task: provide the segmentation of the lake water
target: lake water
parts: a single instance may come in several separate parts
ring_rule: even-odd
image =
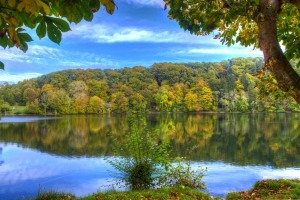
[[[156,114],[140,116],[138,117],[146,122],[149,129],[155,129],[159,131],[158,142],[170,141],[172,148],[171,156],[184,156],[193,161],[193,166],[200,166],[209,168],[204,179],[206,183],[208,190],[212,196],[224,196],[231,191],[247,190],[258,180],[270,178],[300,178],[300,113],[281,113],[279,114]],[[35,196],[40,188],[71,192],[78,196],[88,195],[98,190],[102,191],[112,187],[106,182],[111,179],[108,170],[114,170],[104,159],[113,155],[110,146],[112,140],[106,135],[110,133],[120,141],[124,141],[124,132],[128,127],[128,119],[126,115],[89,115],[87,116],[31,117],[4,116],[0,121],[0,199],[15,199],[20,197]]]

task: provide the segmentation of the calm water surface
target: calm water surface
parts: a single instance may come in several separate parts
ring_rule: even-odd
[[[268,178],[300,178],[300,114],[280,114],[198,114],[189,114],[147,115],[140,117],[146,122],[149,129],[158,129],[160,134],[157,141],[170,141],[172,148],[172,156],[187,156],[196,168],[198,165],[209,168],[204,179],[211,195],[225,196],[227,192],[249,189],[255,181]],[[107,135],[108,131],[120,140],[124,141],[123,133],[128,127],[128,118],[123,115],[106,115],[100,116],[33,117],[3,117],[0,124],[0,199],[14,199],[24,196],[35,196],[40,188],[71,192],[79,196],[87,195],[97,191],[106,189],[107,181],[111,179],[107,171],[112,169],[104,159],[111,156],[112,152],[110,148],[111,140]]]

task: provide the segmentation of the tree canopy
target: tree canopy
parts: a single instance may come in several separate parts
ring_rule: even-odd
[[[50,40],[58,44],[60,44],[62,33],[71,30],[69,24],[73,22],[76,24],[83,20],[90,21],[93,19],[94,13],[98,11],[101,5],[104,6],[109,14],[113,13],[115,8],[115,4],[113,0],[0,0],[0,44],[4,49],[8,47],[10,48],[15,46],[25,52],[27,51],[28,47],[27,43],[33,40],[28,33],[25,32],[24,26],[32,29],[36,28],[36,34],[41,39],[47,35]],[[0,69],[4,69],[4,65],[0,60]]]
[[[219,39],[223,44],[230,46],[238,43],[243,46],[247,47],[260,48],[264,56],[265,65],[261,72],[257,74],[261,81],[260,87],[265,89],[266,93],[280,93],[281,90],[290,95],[300,104],[300,77],[292,67],[289,61],[294,60],[299,60],[300,56],[300,51],[299,47],[300,41],[299,35],[300,31],[300,0],[211,0],[207,1],[201,0],[164,0],[166,4],[165,8],[169,7],[169,18],[176,20],[183,29],[197,35],[205,35],[214,33],[214,39]],[[284,45],[285,51],[280,48]],[[300,62],[298,62],[298,67],[300,66]]]
[[[255,86],[260,79],[252,75],[263,68],[263,58],[235,58],[227,61],[211,63],[155,63],[149,68],[139,66],[114,70],[110,69],[66,70],[47,74],[37,78],[23,81],[13,85],[7,84],[0,85],[0,108],[1,110],[1,101],[17,108],[11,112],[18,114],[26,113],[31,114],[82,114],[122,113],[131,112],[136,113],[159,112],[196,112],[203,111],[238,112],[271,112],[300,111],[300,105],[291,97],[279,99],[269,96],[263,99],[260,98],[262,94]],[[298,73],[300,69],[296,69]],[[2,113],[6,112],[2,109]]]

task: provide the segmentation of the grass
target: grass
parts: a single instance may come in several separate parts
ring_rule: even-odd
[[[162,188],[154,190],[140,190],[120,192],[115,191],[111,191],[94,193],[91,195],[79,198],[76,198],[75,195],[65,193],[61,193],[56,191],[40,191],[36,198],[28,198],[25,200],[35,200],[33,199],[40,200],[76,200],[74,199],[83,200],[151,200],[158,199],[163,200],[170,199],[170,200],[174,199],[179,200],[177,199],[184,200],[214,200],[208,194],[201,192],[197,190],[186,187],[179,187],[166,188]]]
[[[76,199],[75,195],[71,194],[72,193],[67,193],[50,190],[48,191],[41,189],[40,190],[37,196],[34,198],[28,197],[30,198],[21,198],[18,200],[74,200]]]
[[[25,114],[26,108],[26,106],[14,106],[14,110],[12,106],[12,110],[8,113],[19,115],[17,114]]]
[[[36,198],[26,198],[29,200],[73,200],[77,199],[82,200],[152,200],[156,199],[163,200],[207,200],[222,199],[218,197],[213,198],[208,194],[201,192],[197,190],[186,187],[177,186],[177,187],[166,188],[162,188],[154,190],[127,191],[123,192],[111,191],[95,193],[91,195],[79,198],[76,198],[75,195],[67,193],[61,193],[54,191],[40,191]],[[226,199],[231,200],[241,199],[246,200],[272,200],[295,199],[300,199],[300,179],[294,180],[280,179],[278,180],[264,180],[256,182],[252,189],[247,191],[237,192],[232,192],[227,194]]]
[[[291,199],[300,199],[300,179],[292,180],[282,179],[278,179],[280,180],[264,180],[256,182],[252,189],[248,190],[249,191],[236,192],[232,192],[227,194],[226,199],[230,200],[241,199],[247,200],[258,199],[270,200]]]
[[[93,200],[97,199],[106,200],[115,200],[113,199],[120,200],[142,200],[161,199],[161,200],[165,199],[169,199],[196,200],[209,200],[213,199],[207,194],[187,187],[183,187],[177,186],[179,187],[166,188],[162,188],[154,190],[131,191],[123,192],[110,191],[108,192],[94,194],[91,196],[80,198],[80,200]]]

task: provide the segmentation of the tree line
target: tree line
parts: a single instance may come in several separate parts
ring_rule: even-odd
[[[112,69],[89,69],[85,70],[79,69],[65,70],[44,75],[40,77],[12,84],[7,83],[0,86],[0,107],[2,113],[7,112],[14,106],[26,106],[25,113],[30,114],[92,114],[138,112],[189,112],[210,111],[233,112],[268,112],[299,111],[300,107],[295,100],[289,97],[279,99],[258,89],[259,78],[253,76],[265,66],[262,58],[234,58],[218,62],[169,63],[155,63],[150,67],[136,66],[132,68]],[[267,84],[265,92],[269,90]],[[261,98],[262,94],[266,97]]]

